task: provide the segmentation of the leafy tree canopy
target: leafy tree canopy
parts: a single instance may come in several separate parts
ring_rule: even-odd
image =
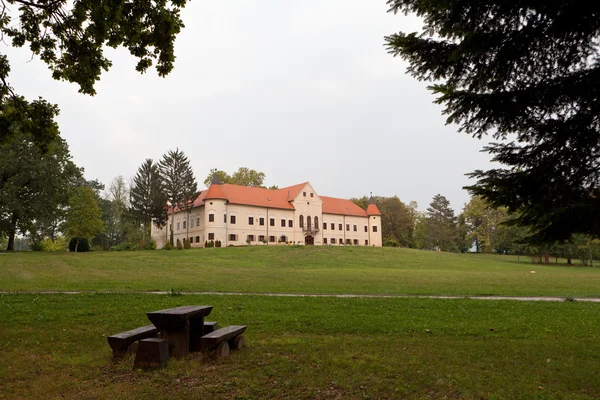
[[[69,200],[69,209],[64,227],[64,230],[69,237],[85,238],[89,240],[94,236],[104,231],[104,225],[102,221],[102,214],[95,195],[93,189],[88,186],[79,186]]]
[[[214,176],[216,175],[221,183],[226,183],[244,186],[259,187],[264,187],[263,184],[265,177],[264,173],[245,167],[241,167],[230,176],[224,171],[213,169],[204,181],[204,183],[207,187],[210,186]],[[269,187],[276,190],[277,186],[276,186]]]
[[[188,0],[110,1],[86,0],[0,0],[0,35],[10,39],[11,46],[20,47],[28,46],[32,53],[48,65],[54,79],[76,83],[81,93],[95,95],[94,83],[99,80],[102,72],[109,69],[111,62],[103,53],[106,46],[116,48],[123,45],[138,61],[135,69],[143,73],[155,62],[159,76],[165,76],[173,69],[175,37],[184,26],[179,13]],[[57,133],[44,127],[53,125],[54,111],[42,100],[28,104],[21,102],[9,83],[10,62],[5,55],[0,55],[0,107],[13,100],[20,119],[38,128],[30,130],[35,139],[46,145]],[[0,120],[0,143],[10,135],[10,130],[6,129],[7,116],[1,115]]]
[[[423,32],[402,32],[385,37],[389,52],[409,62],[408,72],[418,79],[435,82],[429,87],[437,97],[437,103],[444,105],[448,123],[458,123],[460,130],[480,138],[487,134],[500,141],[483,148],[506,167],[486,171],[478,170],[469,175],[479,180],[469,190],[483,197],[494,206],[505,206],[510,213],[519,212],[512,223],[530,227],[530,240],[547,242],[568,239],[574,232],[600,237],[600,124],[598,118],[600,107],[600,2],[556,1],[533,0],[520,2],[465,0],[387,0],[391,12],[413,13],[424,18]]]

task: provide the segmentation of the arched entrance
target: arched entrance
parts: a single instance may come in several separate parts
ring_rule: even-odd
[[[314,237],[309,235],[305,237],[305,244],[308,245],[314,245]]]

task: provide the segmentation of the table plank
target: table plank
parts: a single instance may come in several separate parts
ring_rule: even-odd
[[[185,321],[201,318],[210,314],[214,306],[182,306],[176,308],[161,310],[147,313],[147,317],[153,324],[159,328],[168,327],[181,324]]]

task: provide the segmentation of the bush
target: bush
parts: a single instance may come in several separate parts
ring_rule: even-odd
[[[400,247],[400,243],[394,239],[390,238],[388,238],[383,242],[383,246],[386,247]]]
[[[49,238],[45,238],[42,242],[43,247],[43,251],[52,252],[66,251],[67,247],[68,249],[68,244],[65,238],[61,236],[57,236],[59,237],[56,237],[55,241],[53,241]]]
[[[184,247],[185,249],[189,249],[191,248],[191,244],[190,243],[189,238],[185,240],[184,241]]]
[[[206,241],[205,243],[205,247],[207,248],[211,248],[215,247],[215,242],[211,240],[210,241]]]
[[[145,246],[143,244],[128,242],[124,242],[117,245],[111,246],[110,249],[112,251],[135,251],[144,250]]]
[[[215,243],[215,247],[220,248],[222,247],[222,244],[220,240],[217,240]]]
[[[70,252],[75,252],[76,243],[77,245],[77,252],[86,252],[90,250],[90,247],[89,242],[87,238],[72,238],[69,243],[68,247]]]
[[[156,248],[156,242],[152,239],[151,239],[144,245],[144,249],[147,250],[155,250]]]
[[[44,249],[42,241],[37,243],[32,243],[31,248],[32,251],[43,251]]]
[[[166,241],[168,242],[163,246],[163,250],[172,250],[173,248],[173,247],[170,241]]]
[[[183,248],[183,246],[180,239],[178,237],[176,244],[178,250],[182,250]]]

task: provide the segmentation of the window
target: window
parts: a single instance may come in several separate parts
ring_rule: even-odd
[[[249,217],[248,220],[248,224],[250,225],[254,225],[254,219],[253,217]]]
[[[177,230],[180,230],[180,222],[177,222]]]
[[[331,230],[335,230],[335,224],[333,223],[329,224],[331,225]]]
[[[311,230],[312,226],[311,216],[307,216],[307,230]]]
[[[194,225],[194,220],[192,220],[194,219],[190,220],[190,227],[191,229]]]
[[[270,218],[270,226],[273,226],[274,228],[275,224],[275,220],[274,218]]]
[[[208,233],[208,240],[214,240],[214,233]]]
[[[291,220],[288,220],[288,227],[291,228],[293,227],[293,220],[289,219]]]
[[[227,216],[228,215],[224,214],[224,223],[227,223]]]
[[[196,226],[199,227],[200,225],[200,219],[201,218],[197,217],[196,222]]]
[[[264,242],[265,240],[265,236],[263,235],[259,235],[258,237],[258,241],[260,242]]]
[[[364,232],[368,232],[368,227],[366,224],[364,227]]]
[[[365,245],[368,246],[368,240],[365,240]]]
[[[231,215],[230,218],[230,224],[236,224],[236,217],[235,215]]]
[[[300,228],[304,228],[304,219],[303,215],[300,215],[299,218],[299,226]]]
[[[357,229],[357,225],[353,225],[353,231],[355,231],[356,233]]]
[[[350,239],[346,239],[346,244],[349,245],[351,244],[351,240]]]
[[[265,222],[265,218],[264,217],[260,217],[259,220],[259,224],[260,226],[264,226]]]
[[[377,232],[377,226],[373,226],[373,232]]]
[[[193,243],[194,243],[194,241],[193,237],[190,237],[190,244]]]
[[[326,230],[327,228],[327,224],[325,221],[323,224],[323,230]]]
[[[280,238],[281,242],[287,242],[287,237],[284,235],[283,234]]]
[[[209,222],[214,222],[214,214],[209,214]]]
[[[186,229],[186,225],[187,221],[183,221],[183,229]]]
[[[306,197],[306,192],[303,192],[303,196]]]
[[[275,236],[269,236],[269,242],[273,243],[274,242],[276,241]]]
[[[343,230],[343,226],[341,223],[337,225],[340,225],[338,227],[341,232]]]
[[[312,193],[310,193],[310,197],[314,197],[314,194]]]
[[[200,242],[200,237],[198,236],[195,237],[195,242],[198,243]]]
[[[327,242],[327,238],[323,238],[323,244],[326,244],[324,245],[329,244]]]
[[[253,235],[248,235],[247,237],[247,241],[254,242],[255,240],[255,236]]]
[[[319,221],[318,217],[315,216],[314,219],[314,223],[315,229],[319,230],[318,229],[319,225]]]
[[[285,227],[286,225],[286,221],[285,219],[281,219],[281,227]]]
[[[353,242],[354,245],[358,245],[359,243],[358,239],[354,239]]]
[[[336,244],[336,239],[334,238],[331,239],[331,244]]]
[[[237,241],[237,235],[233,234],[230,234],[229,237],[229,241]]]
[[[350,231],[350,225],[348,224],[346,224],[346,231]]]

